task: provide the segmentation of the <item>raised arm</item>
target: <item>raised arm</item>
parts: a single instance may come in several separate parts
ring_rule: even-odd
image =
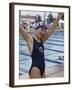
[[[63,13],[59,13],[57,19],[55,20],[54,21],[52,25],[46,32],[44,36],[44,40],[42,41],[46,41],[49,37],[55,30],[59,21],[60,20],[62,15],[63,15]]]
[[[19,30],[24,39],[27,43],[30,53],[31,54],[32,53],[33,45],[33,39],[31,35],[27,32],[26,27],[23,27],[23,25],[20,25]]]

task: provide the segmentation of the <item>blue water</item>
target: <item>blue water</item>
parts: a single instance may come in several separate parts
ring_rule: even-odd
[[[44,45],[45,49],[44,51],[45,55],[45,59],[46,67],[49,66],[53,66],[59,64],[63,64],[64,62],[64,60],[59,60],[59,56],[63,54],[64,54],[64,32],[62,31],[58,32],[56,32],[51,35],[53,36],[49,36],[51,37],[46,41]],[[19,41],[19,74],[21,75],[28,72],[30,68],[32,62],[31,59],[30,54],[26,43],[20,34]]]

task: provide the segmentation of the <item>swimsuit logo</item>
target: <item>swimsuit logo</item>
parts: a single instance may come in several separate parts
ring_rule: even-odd
[[[42,54],[43,52],[43,48],[41,47],[40,46],[39,50]]]

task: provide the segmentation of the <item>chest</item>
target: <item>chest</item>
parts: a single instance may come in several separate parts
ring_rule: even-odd
[[[35,43],[34,46],[34,50],[38,53],[44,53],[44,47],[42,43]]]

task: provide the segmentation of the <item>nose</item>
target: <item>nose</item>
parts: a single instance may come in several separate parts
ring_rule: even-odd
[[[44,32],[46,32],[46,30],[44,29],[41,30]]]
[[[46,33],[43,31],[41,31],[41,35],[44,35]]]

